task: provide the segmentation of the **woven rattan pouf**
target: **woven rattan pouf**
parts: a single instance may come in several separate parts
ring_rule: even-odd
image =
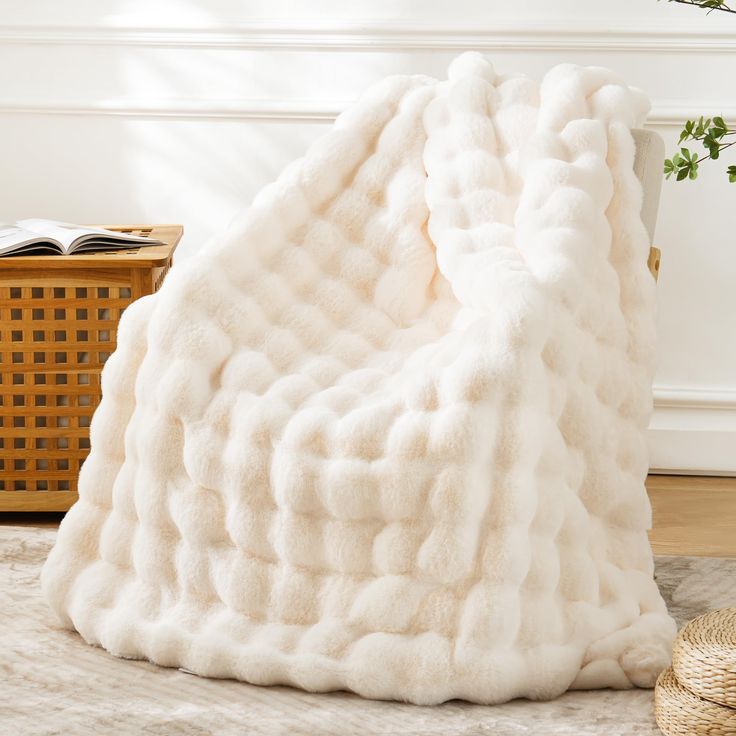
[[[727,608],[706,614],[695,619],[685,626],[676,639],[673,651],[673,666],[660,675],[655,690],[655,716],[660,729],[668,736],[736,736],[736,608]]]

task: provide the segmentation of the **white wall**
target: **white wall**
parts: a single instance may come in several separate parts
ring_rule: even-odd
[[[470,47],[488,53],[500,70],[523,70],[538,76],[559,60],[609,66],[649,93],[653,103],[651,122],[673,150],[682,119],[700,113],[721,113],[736,123],[736,18],[654,0],[619,0],[607,3],[578,0],[494,2],[486,0],[353,0],[199,0],[35,1],[0,0],[0,221],[36,215],[81,221],[167,221],[184,223],[187,232],[181,254],[191,253],[211,236],[290,160],[299,154],[364,87],[389,72],[420,72],[442,77],[451,57]],[[725,183],[725,163],[705,168],[697,184],[665,183],[657,241],[664,254],[659,287],[661,356],[655,388],[656,409],[651,431],[653,468],[736,473],[736,186]]]

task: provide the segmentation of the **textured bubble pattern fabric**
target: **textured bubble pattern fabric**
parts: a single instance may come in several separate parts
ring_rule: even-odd
[[[92,450],[81,471],[79,500],[66,517],[41,577],[45,595],[63,623],[116,656],[142,659],[208,676],[323,691],[348,689],[367,697],[431,704],[454,698],[493,704],[517,697],[550,699],[571,688],[651,686],[668,661],[675,628],[657,589],[647,534],[651,513],[644,485],[654,346],[654,296],[631,131],[646,115],[648,102],[605,69],[564,65],[552,69],[540,84],[522,75],[501,76],[477,53],[456,58],[445,82],[422,76],[390,77],[369,90],[315,145],[262,192],[222,238],[172,271],[160,292],[135,302],[122,317],[117,348],[103,372],[103,399],[91,425]]]

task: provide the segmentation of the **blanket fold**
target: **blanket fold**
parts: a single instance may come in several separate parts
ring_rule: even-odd
[[[429,704],[456,698],[491,704],[517,697],[548,699],[572,688],[651,686],[667,663],[675,628],[656,587],[648,538],[650,509],[644,486],[654,351],[654,283],[647,268],[648,239],[640,217],[641,187],[634,173],[632,128],[641,124],[649,107],[644,97],[604,69],[563,65],[551,70],[540,84],[522,75],[502,76],[477,53],[456,58],[444,82],[421,76],[390,77],[371,89],[299,160],[263,191],[220,240],[172,270],[160,292],[131,304],[119,324],[118,347],[103,369],[103,397],[91,427],[92,450],[81,471],[78,502],[65,517],[41,578],[45,594],[63,624],[117,656],[144,659],[203,675],[322,691],[349,689],[364,696]]]

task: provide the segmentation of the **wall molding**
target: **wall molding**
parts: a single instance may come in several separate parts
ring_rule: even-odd
[[[653,100],[651,111],[647,119],[647,125],[651,127],[660,127],[675,126],[680,127],[685,120],[702,115],[710,117],[719,115],[729,120],[736,120],[736,107],[731,100],[724,104],[716,100],[689,101],[685,103],[675,101]]]
[[[0,114],[62,115],[73,116],[108,116],[142,118],[253,120],[311,122],[331,122],[353,102],[332,99],[314,100],[283,99],[279,100],[260,100],[256,99],[230,100],[187,99],[155,101],[119,98],[108,100],[60,100],[0,99]],[[721,105],[713,101],[691,102],[687,104],[655,101],[646,125],[653,127],[681,126],[685,120],[703,114],[711,116],[720,115],[729,120],[736,120],[736,104]]]
[[[725,31],[717,24],[700,21],[693,23],[653,23],[649,27],[641,20],[622,23],[619,19],[599,19],[583,22],[537,21],[521,24],[517,21],[494,21],[488,25],[450,26],[434,24],[361,21],[316,23],[304,20],[264,22],[234,27],[203,27],[172,28],[92,25],[86,26],[0,25],[0,44],[95,46],[134,46],[217,49],[270,49],[411,51],[422,50],[469,50],[579,51],[724,53],[736,50],[736,30]]]
[[[0,114],[62,115],[71,116],[105,116],[142,118],[205,119],[285,121],[310,122],[331,122],[353,102],[330,100],[249,100],[235,101],[213,100],[171,100],[163,102],[120,99],[116,100],[53,101],[49,100],[42,102],[19,100],[0,100]]]
[[[662,386],[655,385],[653,391],[655,409],[698,409],[736,411],[736,389],[726,388],[705,388]]]

